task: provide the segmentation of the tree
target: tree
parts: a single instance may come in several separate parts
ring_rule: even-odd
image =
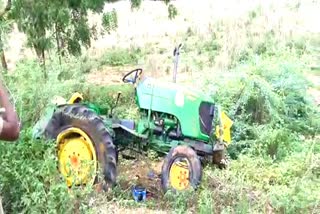
[[[8,0],[6,5],[4,9],[0,12],[0,54],[1,62],[3,69],[7,70],[8,68],[4,51],[4,46],[6,39],[6,37],[11,30],[12,28],[12,24],[11,20],[8,20],[6,16],[6,14],[10,11],[12,3],[11,4],[11,0]]]
[[[45,68],[46,51],[56,47],[60,61],[66,54],[77,55],[81,54],[81,47],[87,48],[91,46],[90,41],[94,37],[96,32],[94,27],[90,28],[88,21],[88,12],[102,14],[105,3],[115,2],[119,0],[15,0],[13,3],[13,7],[10,13],[10,17],[16,21],[19,30],[24,32],[27,36],[28,46],[33,47],[43,68]],[[117,17],[116,10],[103,14],[103,18],[102,23],[107,32],[109,32],[117,27]],[[141,4],[141,0],[131,0],[131,9],[139,8]],[[170,19],[176,15],[176,11],[172,5],[169,5],[168,9]],[[168,0],[163,1],[168,5],[170,1]],[[45,76],[46,78],[46,72],[44,72]]]

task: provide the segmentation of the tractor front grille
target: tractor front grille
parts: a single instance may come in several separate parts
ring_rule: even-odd
[[[210,133],[212,129],[212,122],[214,118],[214,111],[215,107],[213,103],[206,102],[202,102],[200,105],[199,109],[199,113],[200,129],[203,134],[210,135]]]

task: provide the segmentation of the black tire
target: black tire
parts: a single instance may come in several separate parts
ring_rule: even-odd
[[[59,133],[68,128],[72,127],[76,127],[80,129],[86,133],[90,138],[93,142],[96,154],[100,167],[97,169],[102,169],[104,180],[104,188],[105,190],[110,187],[115,185],[117,172],[116,167],[117,162],[116,153],[116,147],[114,146],[112,138],[108,130],[105,126],[102,119],[94,112],[88,108],[80,104],[72,104],[70,105],[66,105],[60,108],[54,113],[45,130],[44,133],[45,138],[50,139],[56,139]],[[95,183],[100,183],[98,176],[96,177]]]
[[[178,146],[171,149],[165,158],[164,162],[162,166],[161,181],[162,188],[164,192],[167,192],[170,188],[173,192],[177,191],[170,185],[169,177],[169,173],[172,165],[177,158],[186,158],[189,163],[189,181],[191,186],[196,190],[201,181],[202,175],[202,168],[200,160],[196,153],[191,147],[185,146]]]

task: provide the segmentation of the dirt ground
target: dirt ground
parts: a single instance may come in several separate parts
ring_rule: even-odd
[[[92,70],[87,76],[87,81],[94,84],[103,85],[112,85],[123,84],[122,79],[125,74],[131,70],[135,69],[136,68],[128,67],[117,67],[103,66],[101,69],[97,70]]]
[[[161,173],[161,169],[163,161],[150,161],[150,159],[142,158],[138,160],[136,160],[128,161],[128,162],[120,164],[119,168],[118,168],[120,176],[135,183],[135,185],[140,185],[146,188],[152,195],[152,197],[156,197],[158,195],[159,191],[161,188],[160,177]],[[121,186],[125,187],[129,188],[128,183],[123,182]]]
[[[131,194],[131,188],[135,185],[141,186],[147,189],[147,200],[160,200],[163,195],[161,187],[161,181],[160,177],[161,173],[161,169],[163,161],[150,161],[150,159],[144,158],[142,157],[135,160],[120,160],[118,168],[118,184],[122,192],[126,194]],[[121,206],[115,201],[106,201],[103,197],[99,197],[95,203],[95,211],[102,214],[107,213],[169,213],[165,210],[156,210],[145,207],[143,205],[144,202],[140,202],[140,207],[130,208]],[[133,196],[128,200],[133,202]]]

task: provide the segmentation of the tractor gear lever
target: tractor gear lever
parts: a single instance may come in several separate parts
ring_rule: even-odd
[[[113,109],[117,106],[119,100],[122,93],[120,90],[117,95],[116,101],[114,106],[112,107],[110,111],[109,118],[112,118]]]
[[[117,95],[117,97],[116,101],[115,106],[117,106],[119,99],[122,93],[120,90]]]

